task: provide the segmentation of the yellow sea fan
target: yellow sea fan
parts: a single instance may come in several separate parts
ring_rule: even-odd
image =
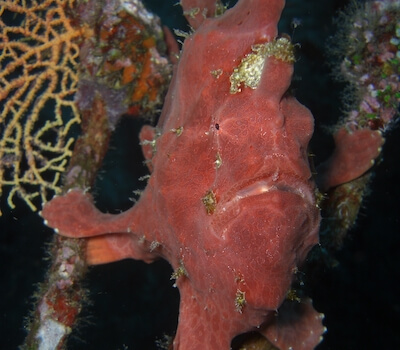
[[[13,208],[15,194],[23,198],[33,211],[39,203],[33,200],[38,196],[43,204],[51,194],[60,192],[59,179],[72,153],[73,137],[71,133],[73,127],[80,122],[80,115],[73,98],[77,90],[79,50],[76,40],[80,34],[80,29],[73,27],[65,12],[73,7],[72,1],[53,0],[26,2],[28,1],[0,1],[0,149],[0,196],[3,186],[10,186],[8,197],[8,205]]]

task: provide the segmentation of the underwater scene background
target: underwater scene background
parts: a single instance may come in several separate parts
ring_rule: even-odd
[[[400,349],[400,273],[400,129],[397,122],[385,135],[386,139],[382,156],[375,169],[369,195],[365,199],[356,224],[346,237],[343,248],[334,255],[338,263],[334,266],[322,264],[313,276],[307,276],[306,289],[318,311],[325,314],[324,323],[328,330],[317,350]],[[173,335],[177,325],[179,294],[170,278],[172,271],[167,262],[161,260],[149,265],[140,261],[127,260],[90,268],[85,284],[89,291],[89,299],[82,312],[79,324],[68,341],[68,350],[90,350],[157,349],[156,339],[162,341],[165,335]],[[344,0],[288,0],[281,20],[280,31],[289,34],[299,45],[293,86],[297,99],[311,110],[316,121],[315,133],[311,143],[316,163],[327,157],[334,145],[328,129],[340,118],[343,109],[342,98],[345,85],[334,78],[331,68],[335,63],[329,49],[328,39],[335,33],[337,26],[333,18],[350,3]],[[10,210],[2,198],[0,224],[0,349],[15,349],[23,343],[25,319],[29,314],[36,286],[43,278],[47,265],[45,247],[53,234],[52,230],[43,225],[42,218],[31,210],[21,201],[16,209]],[[137,179],[147,174],[138,140],[138,132],[145,121],[126,118],[120,122],[112,137],[110,147],[93,191],[97,206],[103,211],[115,213],[128,209],[133,203],[128,199],[134,191],[145,186]],[[174,6],[175,0],[148,0],[144,3],[161,18],[163,24],[171,28],[187,29],[180,6]]]

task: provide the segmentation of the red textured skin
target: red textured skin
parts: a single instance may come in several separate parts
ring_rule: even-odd
[[[317,243],[320,217],[314,198],[314,187],[307,159],[307,146],[313,131],[313,118],[307,109],[285,94],[290,84],[293,66],[273,58],[267,58],[260,85],[256,89],[244,88],[238,94],[230,94],[229,76],[254,44],[270,41],[277,35],[276,26],[285,1],[242,0],[233,8],[217,19],[206,19],[184,45],[157,129],[161,134],[157,139],[154,158],[148,143],[144,145],[145,157],[151,160],[152,174],[145,190],[137,204],[127,212],[117,215],[103,214],[96,209],[88,195],[75,191],[54,199],[45,206],[42,213],[49,226],[56,228],[60,234],[71,237],[87,237],[88,262],[96,265],[129,257],[150,262],[160,257],[167,259],[175,270],[180,266],[187,272],[176,280],[181,296],[181,302],[178,331],[174,341],[174,349],[186,350],[209,349],[229,349],[233,336],[262,326],[265,334],[281,349],[313,349],[319,341],[323,329],[319,314],[308,306],[300,333],[289,329],[288,323],[280,332],[275,313],[285,299],[297,267],[302,263],[311,247]],[[207,213],[202,199],[210,190],[215,194],[217,202],[214,213]],[[238,291],[244,293],[246,302],[242,309],[235,306]],[[141,134],[142,143],[156,134],[147,126]],[[215,70],[223,70],[218,78],[210,72]],[[223,163],[216,167],[217,154]],[[176,130],[182,127],[179,137]]]

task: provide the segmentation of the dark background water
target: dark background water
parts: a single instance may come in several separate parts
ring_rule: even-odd
[[[336,256],[340,264],[334,268],[327,267],[314,278],[310,292],[317,310],[326,314],[324,324],[329,328],[324,341],[317,350],[400,349],[400,321],[400,260],[399,256],[400,246],[400,154],[400,132],[398,126],[388,133],[381,163],[376,169],[374,179],[370,187],[371,194],[366,198],[355,228],[351,230],[343,248]],[[90,291],[91,303],[84,308],[80,325],[73,333],[68,346],[69,350],[92,349],[155,349],[155,339],[162,339],[164,334],[172,334],[176,328],[178,314],[179,294],[170,281],[171,269],[164,260],[148,265],[137,261],[127,260],[91,268],[86,283]],[[341,110],[340,94],[344,86],[333,81],[327,61],[326,40],[336,29],[331,19],[348,1],[288,0],[280,27],[282,31],[291,34],[296,42],[301,43],[294,81],[297,98],[312,110],[316,121],[316,131],[312,143],[313,152],[317,154],[317,161],[326,157],[332,146],[332,140],[324,128],[339,118]],[[36,284],[42,280],[47,266],[45,246],[51,239],[52,231],[44,226],[40,217],[26,209],[23,203],[13,211],[6,208],[2,201],[3,216],[0,220],[0,349],[16,349],[24,338],[24,319],[28,314]],[[112,139],[111,146],[95,188],[97,204],[104,211],[116,212],[129,208],[133,190],[144,186],[137,179],[145,173],[137,137],[142,121],[125,119],[121,122]],[[169,27],[185,29],[179,6],[173,6],[175,0],[148,0],[148,4]],[[301,24],[293,33],[290,22],[300,20]]]

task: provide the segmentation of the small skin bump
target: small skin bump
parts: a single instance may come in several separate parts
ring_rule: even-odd
[[[150,179],[151,175],[149,174],[147,175],[145,175],[138,178],[139,181],[146,181]]]
[[[181,126],[177,128],[170,129],[170,131],[175,133],[178,138],[182,133],[183,131],[183,126]]]
[[[184,15],[187,16],[192,17],[190,18],[195,18],[196,15],[200,12],[200,8],[196,7],[194,8],[192,8],[186,11],[184,11]]]
[[[161,246],[161,243],[155,240],[151,242],[150,247],[150,252],[152,252],[156,249]]]
[[[143,193],[145,191],[141,190],[136,190],[132,191],[133,194],[139,196],[140,197]]]
[[[152,140],[144,140],[138,144],[142,146],[144,145],[148,145],[155,146],[156,144],[156,140],[154,139]]]
[[[217,168],[218,170],[221,166],[222,164],[222,159],[219,153],[217,153],[216,156],[216,160],[214,162],[216,170]]]
[[[290,289],[287,294],[286,297],[286,299],[291,301],[295,301],[299,303],[301,302],[301,300],[298,296],[295,289]]]
[[[235,310],[240,313],[242,313],[244,308],[246,304],[246,300],[245,295],[246,293],[238,289],[237,290],[235,298]]]
[[[216,208],[217,201],[216,198],[215,193],[211,190],[210,189],[202,199],[202,201],[206,209],[208,215],[209,213],[209,215],[213,214]]]
[[[315,206],[319,209],[321,209],[321,203],[326,199],[326,195],[325,194],[321,192],[316,188],[314,192],[315,198]]]
[[[187,271],[183,265],[182,261],[181,264],[181,265],[177,267],[171,275],[170,280],[175,280],[175,282],[173,285],[174,288],[176,288],[178,279],[182,279],[184,277],[188,277]]]
[[[172,280],[176,280],[180,277],[184,277],[182,276],[188,277],[188,274],[184,266],[182,261],[180,261],[180,265],[175,269],[170,278]]]
[[[181,37],[185,39],[191,36],[192,33],[190,33],[177,29],[175,29],[173,30],[175,35],[179,37]]]
[[[217,80],[223,73],[222,69],[216,69],[218,70],[213,70],[210,72],[212,76],[216,78]]]

